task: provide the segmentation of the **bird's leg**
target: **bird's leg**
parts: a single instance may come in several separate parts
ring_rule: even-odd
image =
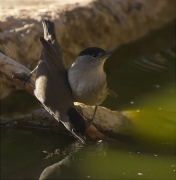
[[[88,125],[90,125],[92,123],[96,113],[98,106],[99,105],[96,105],[94,111],[93,117],[85,123]]]
[[[38,64],[26,77],[23,81],[23,85],[25,85],[29,80],[34,72],[37,70],[38,66]]]
[[[93,117],[92,118],[92,122],[94,118],[98,107],[96,104],[94,111]]]

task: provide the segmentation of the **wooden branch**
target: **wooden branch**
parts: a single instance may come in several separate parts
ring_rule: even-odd
[[[1,53],[0,54],[0,73],[4,74],[7,77],[13,81],[18,85],[22,87],[27,91],[33,95],[33,91],[35,86],[34,79],[34,74],[31,78],[30,81],[23,86],[23,84],[21,80],[19,79],[21,78],[16,78],[16,75],[21,74],[22,77],[23,75],[25,79],[25,77],[29,72],[30,74],[30,70],[24,66],[8,57]]]
[[[97,110],[96,115],[94,118],[93,124],[101,131],[108,132],[113,132],[115,133],[124,132],[130,128],[131,128],[132,124],[129,118],[128,119],[129,113],[125,114],[121,112],[113,111],[110,110],[104,107],[99,106]],[[59,126],[55,119],[44,109],[42,108],[34,111],[30,114],[26,115],[21,115],[16,117],[10,118],[1,118],[1,125],[10,126],[30,126],[44,128],[44,129],[49,128],[53,128],[58,127],[62,129],[64,129]],[[75,102],[75,107],[78,111],[83,117],[85,121],[92,118],[92,116],[94,112],[94,107],[91,106],[87,106],[81,103]]]
[[[64,132],[68,132],[64,126],[56,121],[46,110],[42,108],[43,109],[36,110],[30,114],[28,115],[21,115],[16,117],[10,118],[1,118],[0,124],[2,125],[0,126],[11,127],[16,127],[35,128],[45,130],[56,131],[54,132],[59,132],[63,131]],[[103,140],[115,142],[119,142],[117,140],[110,138],[103,134],[104,133],[99,132],[95,126],[91,124],[91,125],[87,127],[86,132],[86,133],[90,139],[95,141],[99,140]],[[88,121],[86,120],[88,119],[84,118],[85,121]]]

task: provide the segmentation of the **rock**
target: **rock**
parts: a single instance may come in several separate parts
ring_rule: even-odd
[[[0,51],[9,57],[25,65],[30,64],[34,68],[38,62],[41,51],[41,45],[38,38],[43,35],[42,23],[40,22],[44,19],[49,19],[54,22],[56,27],[58,40],[63,51],[67,66],[69,66],[80,51],[89,46],[98,46],[108,51],[114,51],[119,45],[133,41],[145,35],[152,30],[161,27],[165,24],[175,19],[175,1],[161,0],[150,1],[146,0],[99,0],[87,0],[80,1],[76,0],[72,1],[42,1],[42,4],[37,0],[29,1],[21,3],[21,1],[10,1],[2,0],[1,5],[1,16],[0,39]],[[10,90],[17,88],[17,86],[13,85],[7,81],[7,79],[1,76],[1,81],[4,81],[1,93],[1,97],[7,95]]]

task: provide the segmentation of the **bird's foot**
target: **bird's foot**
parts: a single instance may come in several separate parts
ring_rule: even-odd
[[[27,75],[23,81],[23,85],[25,85],[30,79],[33,73],[37,70],[38,66],[38,65],[28,74]]]
[[[86,126],[89,127],[93,122],[93,118],[92,118],[87,121],[86,122]]]
[[[30,79],[32,75],[30,72],[28,75],[27,73],[27,75],[23,81],[22,85],[23,83],[23,87]]]

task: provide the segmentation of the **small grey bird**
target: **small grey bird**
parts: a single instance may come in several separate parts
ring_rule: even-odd
[[[86,139],[85,135],[86,127],[85,121],[75,108],[73,102],[72,93],[68,82],[67,75],[67,71],[64,65],[64,61],[62,52],[55,35],[54,23],[50,22],[51,21],[43,20],[44,37],[40,38],[43,48],[38,66],[36,68],[36,74],[35,89],[34,93],[36,97],[40,102],[45,109],[47,111],[58,121],[62,123],[74,136],[78,138],[85,144]],[[28,81],[33,71],[24,79],[24,85]]]
[[[108,89],[107,85],[106,74],[104,71],[104,64],[107,58],[111,56],[112,54],[113,53],[108,53],[104,50],[100,48],[96,47],[89,47],[80,52],[78,56],[75,60],[74,62],[68,70],[68,80],[72,90],[73,95],[78,101],[91,106],[95,106],[95,109],[94,114],[92,120],[93,120],[95,114],[98,106],[99,105],[106,99],[108,93],[112,95],[116,96],[116,94],[110,90]]]

